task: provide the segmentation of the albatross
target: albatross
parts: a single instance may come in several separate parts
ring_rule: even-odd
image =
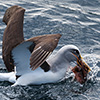
[[[89,73],[90,69],[89,66],[84,62],[81,56],[80,50],[74,45],[66,45],[61,48],[56,54],[50,57],[49,56],[53,51],[56,47],[58,43],[61,36],[61,34],[50,34],[33,37],[27,40],[24,40],[23,31],[23,25],[24,15],[25,9],[19,6],[15,5],[7,9],[4,15],[3,20],[3,21],[7,26],[5,30],[3,35],[2,54],[3,60],[7,70],[8,70],[8,73],[0,73],[0,81],[8,81],[14,83],[13,86],[20,85],[40,84],[50,83],[54,83],[60,81],[66,74],[67,69],[71,66],[71,62],[76,62],[77,65],[81,68],[84,63],[85,67],[84,69],[86,69]],[[85,81],[82,78],[80,83],[82,83]]]

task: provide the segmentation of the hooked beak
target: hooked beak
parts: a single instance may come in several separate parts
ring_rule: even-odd
[[[87,75],[91,70],[89,66],[87,66],[89,65],[84,62],[82,57],[81,56],[80,54],[78,58],[75,54],[73,54],[77,59],[77,65],[71,70],[74,72],[76,80],[80,83],[82,84],[85,83],[86,79],[87,81]]]
[[[84,69],[84,72],[85,70],[88,74],[91,70],[88,64],[84,62],[82,56],[81,58],[81,54],[80,56],[77,60],[77,65],[83,69]],[[79,58],[80,58],[80,59],[79,60]]]
[[[73,54],[77,59],[77,65],[81,68],[88,73],[91,71],[91,70],[88,64],[84,62],[82,57],[81,56],[80,54],[78,58],[75,54]]]

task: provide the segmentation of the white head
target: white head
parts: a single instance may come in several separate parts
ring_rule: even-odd
[[[70,63],[70,62],[77,61],[77,56],[80,60],[81,59],[80,50],[78,49],[79,48],[74,45],[66,45],[64,46],[57,52],[61,54],[59,55],[65,58],[64,59]],[[75,57],[75,55],[76,55],[76,56]]]
[[[71,62],[76,62],[78,66],[80,66],[81,67],[83,63],[85,64],[88,69],[86,70],[89,70],[89,66],[84,62],[83,62],[80,52],[80,50],[78,49],[79,48],[74,45],[66,45],[62,47],[53,58],[53,60],[52,58],[50,64],[51,62],[52,66],[51,64],[53,71],[57,71],[62,69],[66,69],[65,70],[69,67]],[[80,62],[81,60],[81,64]]]

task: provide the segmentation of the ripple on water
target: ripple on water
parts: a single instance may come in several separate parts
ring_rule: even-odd
[[[0,99],[3,100],[10,100],[9,97],[8,97],[2,93],[0,93]]]
[[[100,3],[99,0],[80,0],[50,0],[8,0],[0,0],[0,19],[2,19],[5,10],[9,7],[13,5],[19,5],[25,8],[26,9],[24,23],[24,28],[25,38],[27,39],[33,36],[41,35],[49,33],[55,34],[53,33],[60,33],[63,35],[59,42],[57,49],[53,52],[54,55],[61,46],[68,44],[74,44],[78,46],[81,50],[84,58],[85,60],[90,66],[92,70],[91,79],[86,82],[87,83],[82,86],[80,86],[76,81],[72,81],[72,79],[70,75],[63,81],[59,83],[53,84],[48,84],[35,86],[23,86],[11,87],[12,84],[8,82],[0,82],[0,98],[3,100],[34,100],[75,100],[73,99],[80,100],[99,100],[100,96],[100,80],[96,80],[96,76],[98,72],[98,77],[100,76],[100,72],[99,74],[100,68],[100,53],[99,55],[100,47],[99,49],[100,43],[99,35],[100,31],[100,19],[100,12],[99,8]],[[1,55],[2,49],[2,37],[5,26],[1,23],[0,24],[0,67],[4,66],[3,63]],[[2,69],[1,68],[0,72],[6,72],[6,70]]]

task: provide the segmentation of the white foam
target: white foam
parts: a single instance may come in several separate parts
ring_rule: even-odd
[[[2,41],[0,41],[0,44],[2,44]]]
[[[0,29],[5,29],[6,27],[6,25],[2,25],[1,27],[0,25]]]
[[[2,59],[2,55],[0,55],[1,60]]]
[[[87,18],[94,21],[100,22],[100,18],[96,18],[88,17]]]
[[[82,25],[88,26],[91,25],[96,25],[98,23],[90,22],[85,21],[87,22],[77,21]]]
[[[96,12],[92,12],[93,14],[100,15],[100,12],[94,11]]]

